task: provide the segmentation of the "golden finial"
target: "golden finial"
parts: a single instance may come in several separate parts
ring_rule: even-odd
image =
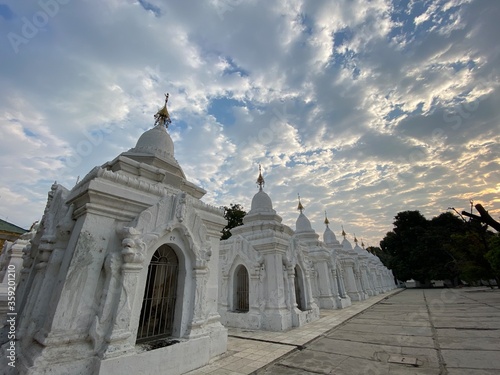
[[[299,201],[297,209],[300,211],[301,214],[304,209],[303,205],[301,204],[300,195],[299,193],[298,195],[298,199]]]
[[[155,126],[158,125],[165,126],[167,129],[171,121],[167,108],[167,104],[169,97],[169,93],[168,93],[166,94],[165,95],[165,102],[163,107],[154,115],[155,121]]]
[[[355,234],[356,233],[352,233],[354,234],[354,241],[357,245],[358,241],[358,240]]]
[[[345,240],[346,236],[346,232],[344,230],[343,225],[341,225],[342,229],[342,235],[344,238]]]
[[[365,249],[365,245],[362,238],[361,239],[361,245],[363,249]]]
[[[259,175],[257,181],[258,187],[259,185],[259,190],[263,190],[262,189],[265,183],[264,179],[262,175],[261,169],[261,165],[259,163]]]
[[[324,223],[328,228],[329,221],[327,217],[327,213],[325,209],[325,218]]]

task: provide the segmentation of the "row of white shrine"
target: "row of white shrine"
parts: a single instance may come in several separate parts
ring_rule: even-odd
[[[319,309],[340,309],[351,305],[352,301],[360,301],[395,288],[394,275],[382,263],[378,257],[359,246],[356,237],[354,249],[346,238],[340,243],[328,225],[328,219],[325,219],[326,228],[321,242],[303,211],[303,207],[299,200],[300,213],[297,219],[295,231],[282,223],[282,219],[273,208],[271,199],[263,189],[264,180],[259,173],[259,190],[252,200],[251,209],[243,220],[244,224],[232,229],[230,238],[221,242],[220,253],[219,311],[223,324],[232,327],[278,331],[300,326],[319,318]]]
[[[41,222],[4,251],[2,279],[14,265],[17,282],[15,312],[15,340],[11,339],[9,324],[0,331],[0,366],[8,374],[84,375],[137,373],[146,374],[181,374],[202,366],[227,350],[227,326],[281,331],[302,325],[319,318],[319,308],[338,309],[395,287],[392,274],[377,257],[345,240],[340,244],[327,226],[322,243],[302,211],[299,216],[295,231],[281,223],[282,219],[273,209],[271,200],[262,188],[263,180],[242,225],[232,229],[232,238],[220,242],[220,232],[226,224],[222,209],[207,205],[200,200],[206,191],[187,180],[174,155],[174,145],[166,129],[169,119],[166,105],[157,113],[155,126],[140,137],[135,147],[90,172],[70,190],[54,183]],[[11,367],[8,357],[14,347],[15,367]]]

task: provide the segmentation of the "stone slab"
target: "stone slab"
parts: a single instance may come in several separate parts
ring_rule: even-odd
[[[388,345],[373,344],[362,342],[355,342],[333,339],[326,337],[309,345],[308,348],[312,350],[341,355],[372,360],[379,362],[387,362],[391,355],[402,355],[411,356],[417,358],[420,366],[427,367],[438,367],[438,357],[435,349],[407,347],[401,347],[397,345],[392,346]]]
[[[500,352],[500,342],[499,337],[466,337],[462,336],[458,337],[448,337],[440,335],[439,338],[440,349],[455,349],[478,350],[495,350]]]
[[[291,368],[284,366],[278,364],[270,367],[263,370],[259,371],[259,374],[272,375],[314,375],[319,374],[316,372],[310,372],[302,369],[296,368]]]
[[[404,319],[394,320],[389,317],[385,319],[371,319],[363,317],[363,316],[356,319],[356,324],[380,325],[388,325],[388,322],[391,322],[396,325],[406,326],[425,327],[430,327],[430,323],[428,319],[426,320],[419,316],[413,316],[409,315]]]
[[[468,318],[433,318],[433,324],[435,328],[444,328],[453,327],[457,328],[478,329],[500,329],[500,321],[495,319],[481,320],[477,320]]]
[[[432,336],[432,331],[430,327],[414,327],[399,325],[391,325],[388,321],[386,325],[380,325],[360,324],[353,322],[343,327],[348,327],[349,330],[354,331],[391,334],[402,335],[430,336]]]
[[[332,370],[343,362],[347,357],[345,356],[327,353],[306,349],[307,350],[298,351],[291,354],[279,363],[282,365],[295,368],[306,369],[313,372],[329,374]]]
[[[466,368],[468,369],[466,369],[454,368],[450,368],[449,370],[448,368],[448,375],[498,375],[500,371],[496,370],[473,369]]]
[[[390,334],[369,333],[365,332],[362,333],[354,331],[349,331],[349,326],[332,332],[326,336],[334,339],[368,343],[386,345],[393,345],[406,346],[421,347],[434,348],[434,343],[431,337],[425,336],[394,335]]]
[[[484,337],[495,338],[500,338],[500,330],[498,329],[487,330],[467,329],[445,328],[439,328],[435,331],[437,331],[438,337],[459,337],[480,338]]]
[[[467,350],[453,350],[445,349],[440,351],[446,363],[447,368],[457,368],[484,369],[495,370],[500,373],[500,351],[489,351]]]
[[[388,360],[388,363],[394,363],[404,365],[409,365],[414,367],[418,367],[418,360],[416,357],[397,355],[391,355]]]

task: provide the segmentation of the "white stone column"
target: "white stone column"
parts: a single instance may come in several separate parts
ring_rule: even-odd
[[[253,314],[259,314],[259,291],[260,269],[260,264],[259,266],[255,266],[253,270],[249,275],[250,280],[249,281],[249,312]]]
[[[261,252],[264,259],[264,263],[266,268],[267,280],[266,288],[268,297],[266,302],[266,306],[263,315],[262,324],[265,329],[279,331],[291,328],[292,322],[291,312],[286,308],[285,299],[285,289],[283,275],[283,264],[281,252],[272,251],[268,252]]]
[[[332,309],[336,308],[336,302],[333,294],[331,288],[331,274],[328,269],[328,265],[326,260],[318,260],[315,264],[318,273],[319,285],[319,295],[315,296],[315,298],[320,308],[328,309]]]
[[[138,291],[139,276],[144,267],[144,261],[146,248],[144,243],[139,238],[140,233],[133,228],[124,228],[121,254],[123,261],[121,268],[121,278],[114,280],[110,280],[108,300],[104,303],[111,308],[115,307],[116,315],[112,329],[107,339],[108,345],[103,354],[103,358],[111,358],[135,351],[135,342],[137,335],[137,329],[140,317],[138,316],[134,317],[132,312]],[[117,294],[117,298],[113,293]]]
[[[4,271],[8,269],[13,269],[15,273],[15,277],[16,283],[18,282],[23,262],[23,249],[29,244],[29,240],[22,239],[20,238],[12,244],[6,247],[4,251],[6,251],[4,262],[3,262],[5,266],[2,270],[3,278],[1,281],[3,283],[7,283],[7,273]]]
[[[344,268],[346,271],[346,291],[350,298],[354,301],[360,301],[363,299],[362,298],[357,288],[356,279],[353,268],[353,264],[349,262],[344,263]]]

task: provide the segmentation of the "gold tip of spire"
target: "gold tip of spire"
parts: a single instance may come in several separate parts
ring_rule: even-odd
[[[329,223],[329,219],[328,221],[326,210],[325,213],[325,218],[324,223],[327,227]]]
[[[365,249],[365,245],[363,239],[361,239],[361,245],[363,249]]]
[[[344,230],[343,225],[341,226],[342,228],[342,235],[344,238],[344,240],[346,236],[346,232]]]
[[[358,240],[355,234],[354,235],[354,241],[357,245],[358,241]]]
[[[304,208],[301,202],[300,198],[300,194],[298,194],[298,199],[299,201],[297,209],[298,210],[299,210],[301,214],[302,212],[304,209]]]
[[[258,184],[260,190],[262,190],[263,187],[265,183],[263,176],[262,175],[261,166],[259,163],[259,175],[257,180],[257,184]]]
[[[171,120],[167,109],[167,105],[169,97],[169,93],[165,94],[165,102],[163,107],[154,115],[155,121],[155,126],[159,125],[164,126],[167,128],[171,122]]]

